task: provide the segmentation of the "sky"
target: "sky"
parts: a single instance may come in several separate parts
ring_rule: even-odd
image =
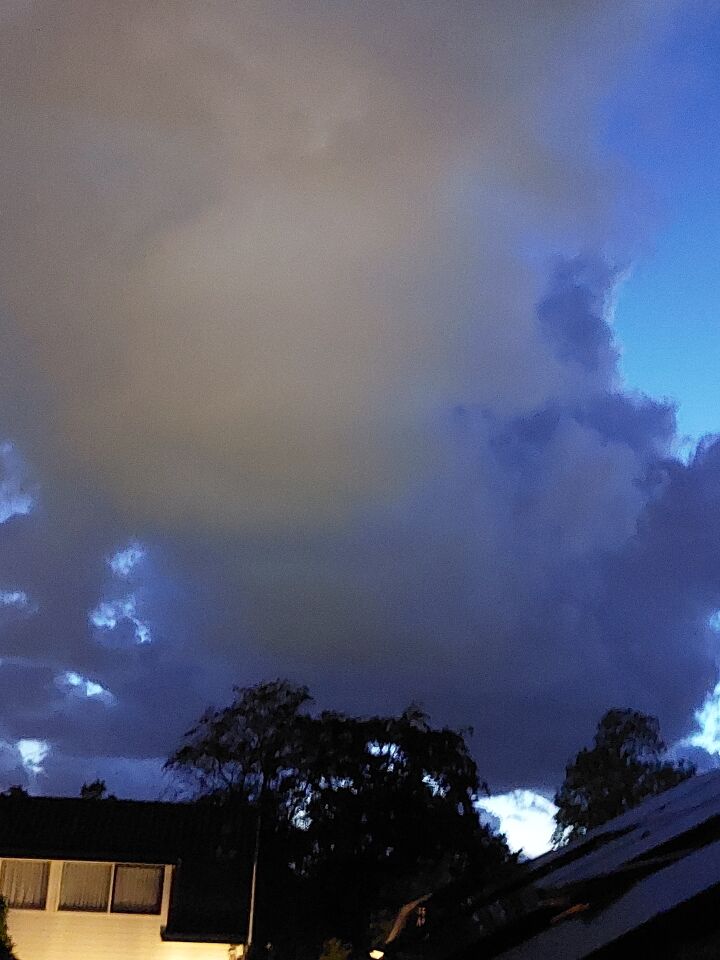
[[[714,364],[720,345],[717,315],[720,308],[720,283],[714,251],[720,238],[720,140],[716,131],[720,92],[720,22],[708,5],[689,4],[663,43],[664,71],[675,79],[658,93],[653,88],[655,82],[648,71],[640,71],[607,103],[605,143],[636,171],[653,196],[656,228],[647,235],[643,252],[630,266],[628,279],[619,290],[615,318],[617,334],[623,345],[622,367],[628,381],[655,396],[669,396],[677,405],[678,431],[689,451],[702,435],[718,431],[718,400]]]
[[[720,422],[713,372],[717,353],[718,113],[720,21],[711,3],[610,0],[602,4],[414,0],[231,2],[68,0],[9,0],[0,7],[0,135],[0,625],[0,787],[22,782],[36,792],[73,794],[98,775],[120,796],[168,795],[160,764],[207,705],[227,702],[232,687],[282,675],[309,685],[319,706],[370,714],[421,702],[436,723],[473,727],[472,749],[494,794],[490,815],[527,850],[540,851],[564,768],[608,707],[633,707],[658,716],[667,741],[705,765],[716,761],[720,723],[717,652],[720,627]]]

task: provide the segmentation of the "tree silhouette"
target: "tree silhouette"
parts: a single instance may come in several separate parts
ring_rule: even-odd
[[[83,784],[80,791],[80,798],[91,800],[107,799],[112,800],[117,798],[113,795],[108,794],[107,787],[105,781],[101,779],[97,779],[93,781]]]
[[[1,896],[0,899],[0,960],[17,960],[13,951],[13,943],[9,935],[7,927],[7,905]]]
[[[272,801],[278,816],[289,818],[293,815],[295,794],[302,786],[299,782],[300,770],[306,751],[306,728],[309,721],[304,709],[312,700],[306,687],[279,679],[249,687],[234,687],[234,700],[227,707],[207,710],[194,728],[185,734],[183,745],[170,756],[164,767],[185,777],[192,792],[202,797],[233,798],[258,807]]]
[[[695,773],[694,767],[684,762],[675,763],[666,759],[666,747],[660,735],[658,719],[632,709],[611,709],[601,718],[596,731],[593,748],[583,748],[567,767],[564,783],[554,798],[557,808],[554,842],[559,844],[582,836],[589,830],[636,806],[645,799],[676,785]]]
[[[19,799],[25,798],[29,796],[28,791],[23,786],[16,784],[9,786],[3,793],[2,796]]]
[[[194,794],[239,808],[256,832],[255,866],[259,865],[257,888],[258,937],[284,947],[298,952],[304,942],[307,954],[317,956],[323,942],[336,938],[361,951],[368,945],[371,927],[391,918],[401,904],[472,868],[479,877],[507,859],[507,847],[481,824],[474,804],[483,785],[462,732],[432,727],[423,711],[413,705],[398,717],[352,717],[334,711],[311,715],[308,688],[278,680],[235,690],[231,705],[206,712],[165,766],[183,776]]]

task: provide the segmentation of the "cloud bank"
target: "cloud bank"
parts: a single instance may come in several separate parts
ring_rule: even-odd
[[[215,3],[39,1],[6,7],[0,41],[3,233],[0,242],[0,426],[5,437],[0,484],[0,591],[32,601],[0,605],[0,736],[16,762],[20,742],[46,743],[44,789],[70,789],[99,770],[115,770],[135,791],[207,702],[228,697],[230,685],[281,674],[309,682],[321,703],[351,710],[393,710],[420,699],[438,721],[473,725],[480,768],[496,788],[556,785],[564,764],[608,706],[629,704],[658,714],[670,736],[681,736],[716,677],[712,614],[720,605],[716,526],[720,451],[709,439],[687,464],[676,458],[673,405],[628,392],[621,380],[611,322],[614,290],[643,225],[619,171],[599,157],[597,118],[603,91],[658,41],[671,17],[650,4],[545,4],[539,17],[523,3]]]

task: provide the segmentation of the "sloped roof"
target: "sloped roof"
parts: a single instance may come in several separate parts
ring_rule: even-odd
[[[545,958],[572,960],[592,956],[620,956],[629,939],[643,943],[632,955],[658,955],[646,947],[660,932],[686,937],[688,928],[700,926],[708,912],[704,904],[720,895],[720,769],[688,780],[595,829],[580,840],[517,867],[496,884],[479,888],[468,876],[438,891],[426,900],[422,928],[407,922],[404,931],[387,943],[388,956],[408,953],[438,960],[477,960],[494,957],[504,960],[539,960]]]
[[[466,896],[464,914],[470,936],[465,938],[465,947],[449,952],[453,960],[494,957],[504,960],[538,960],[546,957],[579,960],[656,921],[720,885],[720,770],[690,779],[597,828],[578,841],[526,863],[515,878],[493,890]]]
[[[148,802],[127,800],[93,800],[47,797],[0,797],[0,856],[27,856],[56,859],[124,860],[141,863],[174,863],[183,856],[198,855],[213,856],[223,839],[226,821],[217,808],[205,804]]]
[[[668,844],[682,839],[684,847],[693,830],[708,831],[713,836],[713,827],[718,827],[717,837],[720,838],[720,769],[703,775],[692,777],[672,789],[648,799],[637,807],[590,831],[581,840],[531,861],[532,876],[543,875],[539,883],[555,885],[575,881],[607,871],[651,852],[657,857],[661,849],[670,852]]]

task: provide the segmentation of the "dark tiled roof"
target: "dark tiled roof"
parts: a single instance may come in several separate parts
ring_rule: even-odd
[[[125,800],[89,800],[69,798],[31,797],[0,797],[0,856],[27,856],[56,859],[122,860],[151,863],[174,863],[184,856],[212,857],[227,837],[223,818],[217,808],[202,804],[146,802]]]

